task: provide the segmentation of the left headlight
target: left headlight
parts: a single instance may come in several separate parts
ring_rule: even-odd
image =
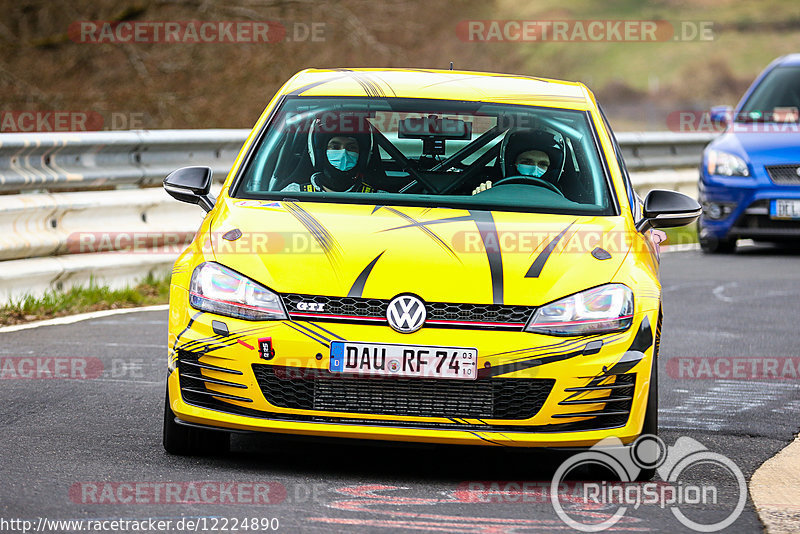
[[[633,322],[634,302],[632,290],[623,284],[609,284],[581,292],[540,307],[533,314],[525,330],[529,332],[561,336],[571,336],[607,333],[626,330]]]
[[[721,151],[709,149],[706,156],[707,160],[707,169],[709,174],[727,176],[741,176],[746,177],[750,174],[746,162],[741,158],[735,155]]]
[[[190,287],[190,303],[195,309],[246,320],[279,320],[287,318],[282,302],[278,295],[257,283],[230,269],[212,262],[206,262],[197,266],[192,275]]]

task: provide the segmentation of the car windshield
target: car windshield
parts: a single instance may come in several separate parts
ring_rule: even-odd
[[[768,73],[750,96],[737,117],[737,121],[742,122],[754,121],[777,122],[798,122],[800,118],[800,66],[792,66],[788,67],[778,67]]]
[[[562,213],[585,215],[614,215],[607,175],[598,150],[587,112],[539,107],[439,100],[343,97],[292,97],[285,99],[252,152],[231,196],[235,198],[343,202]]]

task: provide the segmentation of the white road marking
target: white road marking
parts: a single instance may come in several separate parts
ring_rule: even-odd
[[[724,302],[728,302],[729,303],[734,301],[734,299],[723,294],[727,287],[734,287],[739,284],[735,283],[725,284],[715,287],[712,292],[716,298]]]
[[[144,347],[164,349],[168,349],[166,342],[162,344],[127,343],[110,342],[100,343],[94,342],[90,344],[94,346],[123,347]],[[59,346],[64,345],[78,345],[85,346],[87,342],[69,342],[59,341],[58,344]]]
[[[659,426],[664,428],[720,431],[731,416],[775,402],[784,395],[800,388],[800,384],[791,382],[719,380],[704,393],[689,393],[678,406],[664,406],[659,409]]]
[[[138,312],[155,311],[168,311],[168,304],[134,308],[127,308],[111,310],[104,310],[46,320],[23,324],[0,327],[0,333],[4,333],[30,329],[46,326],[65,325],[87,320],[104,317]]]

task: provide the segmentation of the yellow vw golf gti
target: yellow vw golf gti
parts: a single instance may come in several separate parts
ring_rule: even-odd
[[[231,430],[394,441],[522,447],[588,447],[612,435],[627,443],[657,430],[657,362],[661,321],[658,245],[652,229],[692,223],[701,211],[697,201],[673,191],[653,191],[642,201],[634,192],[617,143],[591,92],[583,84],[520,76],[459,71],[333,69],[300,71],[278,91],[252,130],[217,196],[211,195],[211,170],[202,166],[178,169],[163,180],[166,191],[178,200],[195,203],[207,212],[196,236],[174,265],[170,290],[168,375],[164,419],[164,448],[175,455],[226,451]]]

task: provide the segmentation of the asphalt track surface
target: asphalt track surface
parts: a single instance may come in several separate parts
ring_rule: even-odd
[[[359,442],[300,441],[263,435],[234,435],[231,453],[220,457],[183,458],[166,455],[161,445],[165,368],[166,312],[141,312],[1,334],[0,357],[81,357],[90,362],[102,361],[102,372],[94,379],[8,379],[0,381],[0,422],[3,428],[0,450],[0,522],[16,518],[37,519],[148,519],[172,520],[206,518],[206,529],[227,527],[244,518],[277,518],[280,532],[531,532],[570,531],[556,515],[546,493],[534,489],[548,484],[563,455],[549,452],[443,446],[390,446]],[[800,380],[780,370],[785,378],[690,378],[671,358],[773,358],[799,355],[797,336],[800,325],[800,252],[750,246],[733,256],[705,256],[698,252],[680,252],[663,255],[664,319],[660,372],[660,436],[668,446],[686,436],[729,458],[749,477],[759,465],[789,443],[800,426]],[[712,482],[719,491],[718,504],[685,505],[681,510],[696,521],[710,523],[725,518],[738,491],[733,478],[721,470],[697,468],[696,481]],[[630,507],[611,531],[691,532],[665,507],[646,503],[637,509]],[[216,484],[217,491],[239,482],[232,502],[215,503],[214,489],[197,503],[188,483],[170,497],[154,497],[158,484],[193,481]],[[755,532],[763,529],[749,498],[743,513],[728,531]],[[579,503],[565,503],[572,516],[605,519],[617,509],[617,504],[589,509]],[[127,502],[135,484],[142,492],[140,502]],[[0,530],[13,531],[10,523]]]

